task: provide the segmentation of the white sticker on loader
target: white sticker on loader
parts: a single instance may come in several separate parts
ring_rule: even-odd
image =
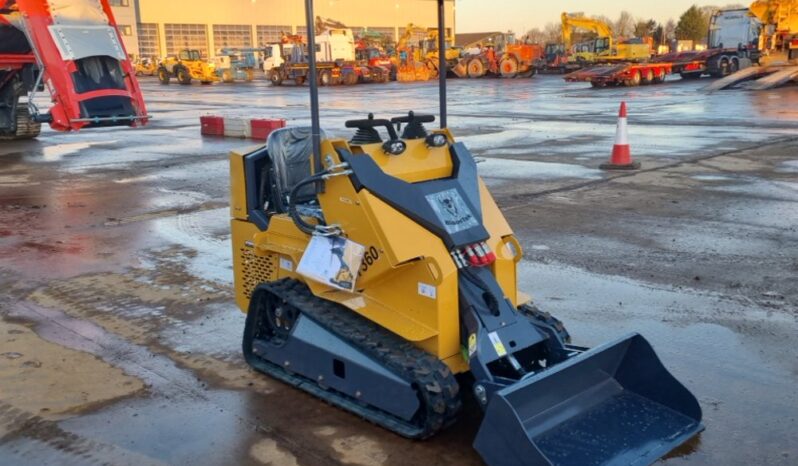
[[[478,225],[478,221],[456,189],[447,190],[426,195],[426,199],[434,211],[448,233],[452,234],[472,228]]]
[[[299,274],[329,286],[354,293],[356,280],[365,254],[365,248],[361,245],[343,237],[335,236],[323,236],[313,235],[296,269]]]
[[[293,263],[290,259],[282,258],[281,256],[280,261],[280,268],[289,272],[293,272]]]
[[[490,332],[488,335],[495,349],[498,356],[501,357],[505,356],[507,353],[506,349],[500,339],[500,338],[496,332]]]
[[[437,294],[437,290],[435,286],[420,282],[418,282],[418,293],[419,295],[427,297],[431,299],[436,299]]]

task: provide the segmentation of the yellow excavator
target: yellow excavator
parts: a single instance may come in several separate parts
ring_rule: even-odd
[[[406,27],[404,32],[397,43],[396,50],[397,81],[404,82],[421,81],[425,81],[433,78],[433,71],[429,65],[422,48],[419,43],[413,43],[412,39],[421,35],[428,35],[427,29],[422,28],[410,23]]]
[[[649,45],[644,43],[614,42],[613,33],[611,26],[600,20],[589,18],[581,14],[571,14],[564,12],[561,14],[562,32],[562,38],[565,50],[570,52],[569,62],[575,62],[589,64],[597,62],[643,61],[651,58],[651,51]],[[576,28],[595,32],[598,37],[590,41],[573,44],[572,37],[573,33]]]
[[[583,465],[592,464],[649,465],[702,430],[701,409],[694,395],[669,373],[645,338],[635,333],[592,349],[574,345],[562,322],[537,307],[517,286],[523,249],[478,173],[472,153],[447,127],[446,76],[439,75],[440,103],[439,128],[431,128],[437,117],[410,112],[390,119],[369,117],[345,121],[351,138],[329,138],[321,129],[315,56],[309,54],[310,128],[286,128],[273,131],[264,147],[231,154],[231,222],[236,304],[246,313],[242,347],[245,359],[252,368],[400,435],[418,440],[430,437],[455,422],[462,407],[462,390],[473,393],[473,407],[485,413],[473,446],[490,466]],[[309,46],[314,49],[313,0],[305,0]],[[436,0],[439,31],[444,31],[445,0]],[[438,48],[446,48],[441,35]],[[446,58],[439,56],[441,70]]]

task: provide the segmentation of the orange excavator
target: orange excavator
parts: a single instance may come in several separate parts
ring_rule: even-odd
[[[117,28],[108,0],[0,0],[0,140],[24,139],[38,136],[42,123],[47,123],[56,131],[75,131],[85,128],[115,126],[138,126],[146,124],[148,118],[141,90],[135,76],[134,66],[129,59]],[[35,104],[35,94],[49,90],[51,104],[48,111],[42,113]]]

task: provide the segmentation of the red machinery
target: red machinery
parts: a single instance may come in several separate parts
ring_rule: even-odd
[[[115,126],[140,126],[147,122],[147,115],[141,91],[117,29],[115,20],[107,0],[0,0],[0,139],[37,137],[41,123],[48,123],[57,131],[79,130],[88,127]],[[33,103],[33,95],[47,87],[53,103],[48,113],[40,114]]]

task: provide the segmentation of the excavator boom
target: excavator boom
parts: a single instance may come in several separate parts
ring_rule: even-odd
[[[602,21],[585,17],[581,15],[571,14],[563,12],[561,16],[563,43],[567,51],[572,45],[572,37],[573,29],[578,28],[596,32],[600,38],[608,38],[610,41],[610,48],[612,48],[612,39],[613,33],[611,27]]]
[[[20,124],[49,123],[52,128],[59,131],[71,131],[89,127],[112,126],[137,126],[145,124],[148,118],[141,90],[121,39],[108,0],[0,0],[0,136],[14,136]],[[40,113],[33,103],[33,95],[44,87],[48,88],[52,103],[48,112]]]

